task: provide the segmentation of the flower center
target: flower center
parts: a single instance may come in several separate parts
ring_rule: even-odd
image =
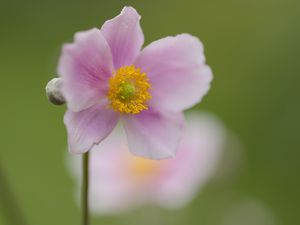
[[[161,164],[158,162],[151,160],[133,156],[133,157],[130,158],[130,169],[133,176],[142,178],[141,177],[148,178],[156,174],[159,170]]]
[[[125,101],[131,100],[134,96],[136,91],[135,85],[133,83],[129,82],[125,82],[121,84],[120,83],[120,88],[119,97]]]
[[[168,165],[167,166],[168,161],[162,161],[152,160],[135,156],[131,154],[128,152],[123,151],[122,160],[123,165],[121,165],[123,169],[122,171],[124,176],[125,177],[133,182],[136,182],[140,184],[146,183],[150,182],[150,183],[157,179],[160,179],[165,171],[165,169]]]
[[[136,114],[146,109],[148,109],[147,102],[152,97],[148,90],[152,88],[147,77],[146,73],[142,73],[139,68],[135,68],[132,64],[131,66],[127,66],[119,68],[111,78],[110,77],[109,84],[108,98],[110,101],[110,105],[114,110],[123,113],[132,114]]]

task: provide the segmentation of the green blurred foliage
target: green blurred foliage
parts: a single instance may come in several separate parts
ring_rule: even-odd
[[[101,26],[104,21],[117,15],[124,5],[133,5],[142,15],[142,23],[146,44],[165,36],[186,32],[197,36],[204,42],[208,64],[214,69],[214,79],[211,91],[196,109],[211,111],[220,117],[224,122],[241,140],[245,149],[245,158],[236,176],[226,182],[212,182],[187,209],[174,213],[166,212],[165,217],[175,218],[181,213],[188,220],[187,224],[219,225],[218,218],[226,207],[240,195],[252,196],[262,201],[272,209],[278,219],[278,224],[287,225],[300,225],[299,212],[300,204],[299,153],[300,77],[299,61],[300,57],[300,0],[194,0],[134,1],[26,0],[0,0],[0,22],[1,26],[0,45],[0,72],[1,76],[0,101],[1,105],[0,118],[0,163],[9,180],[11,191],[19,201],[21,209],[30,225],[80,224],[80,212],[74,200],[74,184],[67,172],[64,159],[67,151],[65,130],[62,120],[65,108],[53,106],[47,102],[44,91],[45,84],[56,74],[56,66],[62,43],[71,41],[74,33],[78,31]],[[124,221],[133,221],[136,215],[96,218],[93,224],[129,224]],[[0,210],[0,224],[6,224],[3,214],[6,210]]]

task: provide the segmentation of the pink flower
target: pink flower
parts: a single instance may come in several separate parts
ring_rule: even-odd
[[[153,204],[168,208],[176,208],[185,206],[198,192],[205,184],[214,173],[217,168],[219,160],[222,156],[226,135],[225,130],[222,125],[213,117],[207,114],[197,114],[188,118],[186,127],[178,149],[178,154],[175,158],[157,161],[137,157],[129,153],[124,133],[118,128],[106,139],[100,145],[93,148],[90,153],[90,202],[91,210],[95,213],[111,213],[123,211],[126,209],[146,204]],[[75,155],[68,155],[72,173],[79,182],[80,176],[80,157]],[[78,182],[78,190],[80,186]]]
[[[95,28],[87,31],[79,32],[75,35],[74,43],[64,45],[58,68],[58,72],[63,80],[62,92],[67,102],[68,108],[64,120],[67,130],[70,151],[74,153],[84,153],[107,137],[121,118],[123,120],[130,150],[134,154],[154,159],[166,158],[174,155],[182,132],[183,122],[182,111],[198,103],[208,90],[212,79],[212,72],[205,62],[202,43],[196,38],[188,34],[183,34],[172,37],[167,37],[154,42],[141,50],[144,40],[143,34],[139,22],[140,16],[133,7],[125,7],[119,15],[111,20],[105,22],[101,29]]]

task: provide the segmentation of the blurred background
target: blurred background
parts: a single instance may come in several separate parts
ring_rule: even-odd
[[[48,103],[44,89],[47,81],[56,75],[56,67],[62,43],[71,41],[75,32],[101,26],[104,21],[117,15],[125,4],[134,6],[142,16],[141,24],[145,35],[145,44],[166,36],[186,32],[199,37],[204,42],[207,61],[214,71],[214,79],[211,90],[200,105],[192,109],[209,111],[217,115],[236,136],[243,147],[239,153],[241,160],[229,176],[213,179],[187,208],[173,212],[160,210],[160,215],[171,224],[223,225],[246,224],[256,225],[260,224],[295,225],[300,224],[299,210],[300,206],[300,161],[300,141],[299,136],[300,116],[300,69],[299,65],[300,53],[300,0],[220,0],[108,1],[26,0],[0,0],[0,22],[1,26],[0,45],[0,108],[0,177],[0,224],[9,225],[9,212],[14,218],[19,210],[27,222],[16,222],[15,224],[45,225],[62,224],[80,224],[80,211],[74,200],[74,183],[66,169],[65,160],[67,139],[64,126],[62,122],[65,107],[57,107]],[[132,220],[139,224],[136,218],[137,213],[127,215],[93,218],[93,224],[129,224]],[[7,197],[12,194],[20,207],[15,207]],[[262,217],[258,222],[254,219]]]

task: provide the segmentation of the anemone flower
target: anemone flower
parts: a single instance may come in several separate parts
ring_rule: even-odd
[[[183,111],[199,102],[209,89],[212,78],[212,72],[205,62],[202,43],[195,37],[188,34],[183,34],[167,37],[156,41],[141,49],[144,41],[144,37],[140,25],[140,16],[133,7],[124,7],[118,16],[105,22],[102,27],[76,33],[72,44],[64,44],[58,67],[58,73],[62,79],[62,92],[67,104],[68,109],[65,115],[64,120],[68,134],[69,150],[74,153],[84,153],[90,150],[94,145],[98,144],[110,134],[121,118],[123,122],[130,151],[137,155],[153,159],[160,159],[169,157],[175,154],[183,128]]]
[[[222,155],[226,139],[225,129],[219,121],[211,115],[202,113],[188,117],[186,126],[178,149],[178,153],[175,158],[160,160],[152,160],[134,156],[130,154],[124,132],[118,126],[112,133],[112,134],[99,145],[92,148],[90,152],[90,208],[92,212],[100,214],[108,214],[117,213],[140,206],[147,205],[155,205],[167,208],[177,208],[185,206],[198,192],[212,176],[219,165],[218,162]],[[80,179],[80,157],[77,155],[68,155],[68,163],[71,172],[79,183]]]

